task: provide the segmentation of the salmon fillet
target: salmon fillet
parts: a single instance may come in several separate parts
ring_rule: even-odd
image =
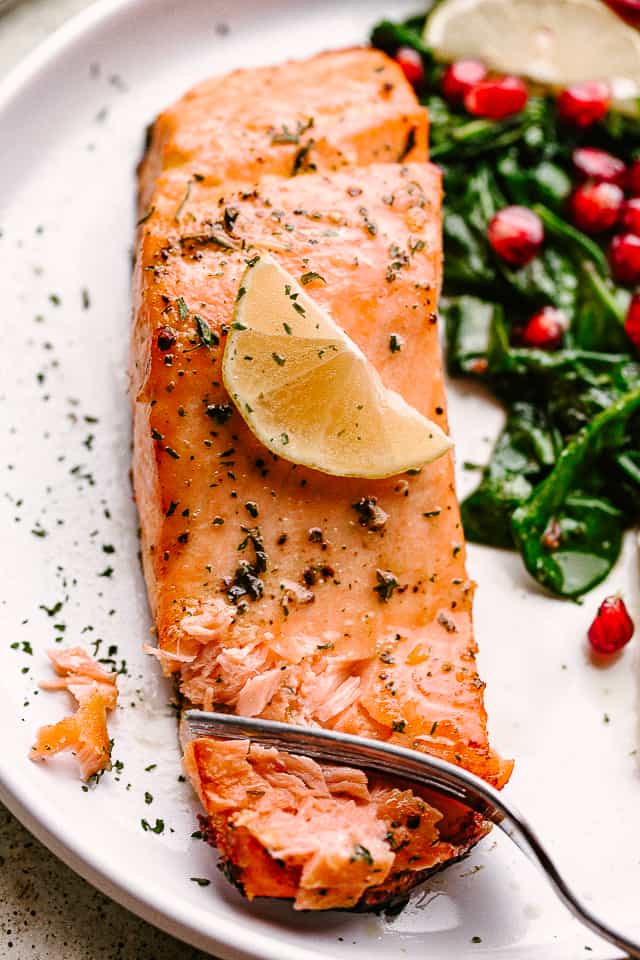
[[[427,158],[427,115],[397,64],[379,51],[359,48],[319,55],[308,60],[252,70],[239,70],[222,77],[213,77],[195,87],[156,119],[149,131],[147,149],[139,170],[139,194],[141,214],[152,204],[158,178],[163,172],[178,171],[180,176],[205,176],[213,186],[231,182],[252,183],[269,174],[288,177],[297,172],[321,169],[327,171],[354,164]]]
[[[231,182],[192,177],[188,161],[159,175],[139,231],[134,286],[135,322],[132,343],[135,454],[134,482],[142,529],[142,556],[157,633],[156,655],[190,704],[298,723],[317,725],[392,741],[443,757],[501,786],[511,770],[489,747],[471,618],[473,585],[468,579],[450,455],[409,475],[374,481],[330,477],[276,458],[259,443],[231,404],[221,381],[221,358],[242,274],[250,258],[267,249],[333,316],[377,368],[386,384],[446,430],[446,408],[435,311],[441,278],[440,171],[424,162],[370,163],[372,142],[385,139],[388,120],[377,115],[374,99],[367,145],[360,157],[360,133],[353,141],[356,167],[317,164],[319,171],[286,177],[274,149],[258,180],[236,183],[243,146],[239,132],[221,152]],[[297,908],[375,906],[407,890],[428,872],[465,853],[488,829],[479,816],[414,787],[252,746],[203,738],[187,745],[184,762],[205,807],[207,835],[220,849],[227,874],[248,896],[292,897]],[[336,62],[356,56],[360,65],[390,63],[376,51],[333,55]],[[273,79],[285,91],[287,75],[305,76],[301,66],[288,64]],[[185,126],[197,154],[197,120],[187,108]],[[291,86],[286,120],[294,116],[300,90]],[[156,155],[142,165],[142,177],[165,165]],[[309,62],[331,74],[329,55]],[[424,161],[427,150],[416,141],[411,149]],[[181,131],[180,106],[169,113]],[[392,333],[403,347],[390,351]],[[235,73],[235,84],[252,82]],[[164,151],[158,138],[151,154]]]

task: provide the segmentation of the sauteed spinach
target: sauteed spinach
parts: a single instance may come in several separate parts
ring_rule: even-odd
[[[449,373],[479,379],[504,404],[507,419],[477,488],[461,505],[466,536],[472,541],[519,550],[528,571],[545,587],[559,596],[577,597],[601,581],[618,558],[623,531],[640,520],[640,360],[623,327],[631,292],[613,283],[602,244],[574,227],[567,217],[567,200],[573,187],[572,151],[582,145],[604,149],[628,162],[640,155],[640,121],[610,111],[605,120],[583,131],[560,123],[553,96],[531,95],[522,112],[497,121],[473,117],[440,95],[442,69],[421,40],[424,17],[400,23],[382,22],[373,31],[371,43],[393,56],[400,46],[413,48],[421,54],[426,79],[417,93],[430,112],[431,159],[442,168],[445,194],[443,227],[445,260],[442,312],[445,322]],[[538,256],[521,268],[513,268],[494,254],[487,240],[487,225],[498,210],[512,204],[531,207],[544,223],[545,242]],[[523,346],[517,335],[532,313],[548,304],[561,309],[570,322],[561,347],[550,351]]]

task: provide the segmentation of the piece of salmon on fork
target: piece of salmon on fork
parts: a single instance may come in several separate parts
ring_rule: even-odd
[[[450,454],[410,474],[379,480],[331,477],[274,456],[252,434],[222,386],[221,360],[243,273],[255,257],[268,250],[360,347],[386,383],[426,416],[446,429],[446,407],[435,311],[441,278],[440,174],[426,162],[376,163],[290,177],[270,176],[242,184],[193,177],[185,165],[161,174],[139,232],[134,291],[135,317],[132,356],[135,443],[134,482],[142,529],[143,562],[157,631],[156,655],[190,704],[308,725],[322,725],[425,750],[463,766],[501,787],[512,768],[492,751],[487,736],[482,683],[477,674],[471,615],[473,587],[468,578]],[[488,829],[480,816],[407,785],[241,743],[201,738],[186,745],[185,764],[205,807],[207,836],[220,848],[227,874],[248,896],[290,897],[298,908],[376,906],[406,892],[427,873],[464,854]],[[371,137],[384,139],[384,127],[373,126]]]

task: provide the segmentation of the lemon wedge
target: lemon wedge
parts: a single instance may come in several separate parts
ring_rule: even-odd
[[[378,374],[359,348],[320,306],[304,290],[300,284],[267,253],[252,259],[241,281],[233,319],[225,347],[222,368],[224,383],[235,405],[255,436],[271,451],[284,459],[336,476],[382,478],[417,468],[445,453],[453,444],[444,432],[393,391],[385,387]]]
[[[450,61],[466,58],[480,59],[490,69],[504,73],[521,75],[553,89],[588,80],[608,80],[616,106],[626,112],[637,112],[636,98],[640,95],[640,38],[637,32],[627,25],[601,0],[443,0],[427,18],[423,40],[441,60]]]

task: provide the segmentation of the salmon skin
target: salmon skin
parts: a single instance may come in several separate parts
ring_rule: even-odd
[[[395,72],[396,123],[377,111],[380,73],[397,69],[377,51],[349,51],[309,61],[314,85],[320,63],[331,79],[345,58],[355,58],[370,86],[371,119],[364,137],[365,112],[352,139],[338,112],[322,120],[328,140],[339,135],[351,149],[349,166],[317,154],[315,172],[286,176],[276,147],[266,152],[258,180],[238,184],[243,137],[235,130],[215,172],[207,167],[210,121],[204,121],[200,153],[193,104],[184,107],[185,128],[202,173],[194,178],[191,160],[167,163],[168,138],[156,134],[141,173],[143,192],[150,170],[159,171],[137,236],[131,373],[134,404],[134,485],[141,519],[143,564],[157,630],[155,654],[190,704],[301,724],[320,725],[423,750],[465,767],[500,788],[512,769],[490,748],[472,628],[473,585],[466,574],[464,545],[449,454],[411,474],[375,481],[330,477],[277,458],[258,442],[231,403],[222,383],[221,360],[242,274],[253,257],[269,250],[362,349],[389,387],[446,430],[446,406],[435,310],[441,281],[440,173],[426,162],[426,142],[415,135],[412,162],[371,163],[373,148],[393,134],[416,98]],[[300,909],[376,907],[406,892],[429,872],[463,855],[489,828],[478,815],[418,788],[250,745],[202,738],[186,745],[185,764],[207,814],[206,836],[220,849],[226,875],[249,896],[287,897]],[[312,92],[303,85],[289,88],[287,123]],[[273,75],[284,91],[289,76],[306,77],[300,65],[287,64]],[[173,141],[183,143],[180,104],[171,111]],[[262,123],[276,126],[269,97],[262,96]],[[251,77],[236,74],[224,83],[252,85]],[[249,176],[258,173],[249,156]]]

